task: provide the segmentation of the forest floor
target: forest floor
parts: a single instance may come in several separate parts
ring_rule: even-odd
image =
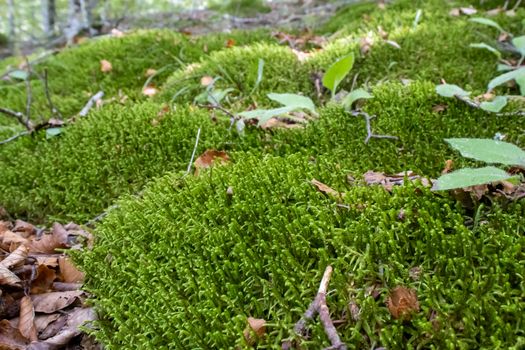
[[[525,11],[518,1],[502,8],[486,2],[475,7],[454,1],[403,1],[321,5],[313,0],[272,6],[268,13],[255,17],[224,16],[206,11],[184,15],[156,17],[155,24],[132,19],[102,38],[80,39],[78,45],[48,53],[8,58],[0,63],[0,220],[0,347],[7,349],[63,349],[128,348],[273,348],[278,349],[517,348],[525,345],[525,289],[524,270],[525,222],[524,139],[525,47]],[[183,34],[173,30],[124,30],[124,26],[166,26],[177,21]],[[456,168],[464,176],[447,178]]]

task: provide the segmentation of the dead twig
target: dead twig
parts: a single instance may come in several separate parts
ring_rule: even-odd
[[[190,173],[193,162],[198,146],[201,130],[201,128],[198,128],[196,139],[194,147],[186,172],[184,176],[186,176]]]
[[[366,124],[367,136],[365,139],[365,144],[367,144],[371,138],[389,139],[393,139],[397,140],[398,138],[399,137],[389,135],[385,135],[375,134],[372,131],[371,124],[371,120],[376,117],[375,115],[371,116],[367,113],[363,111],[359,110],[354,110],[349,112],[354,116],[363,116],[365,120]]]
[[[48,72],[47,67],[44,71],[43,77],[40,77],[44,84],[44,91],[48,104],[49,107],[53,116],[58,118],[60,120],[64,119],[61,113],[52,102],[51,96],[49,92],[48,77]]]
[[[100,91],[98,92],[90,98],[86,104],[79,113],[78,115],[81,117],[85,117],[89,112],[93,106],[96,102],[103,98],[104,94],[104,92],[102,91]]]
[[[211,109],[215,109],[219,110],[223,112],[232,118],[238,119],[237,118],[232,112],[231,112],[218,104],[211,104],[205,105],[199,104],[196,106],[203,108]]]
[[[21,132],[10,137],[9,138],[2,141],[0,141],[0,145],[2,145],[10,142],[22,136],[24,136],[30,134],[30,132],[26,130],[26,131]]]
[[[336,350],[346,350],[347,348],[346,344],[342,342],[332,321],[326,301],[326,297],[328,286],[333,270],[333,269],[330,265],[326,267],[316,296],[300,320],[295,324],[294,329],[295,333],[303,337],[307,334],[306,328],[307,322],[313,320],[316,315],[319,314],[319,318],[327,336],[330,340],[331,346],[325,350],[331,349]]]
[[[467,97],[458,95],[454,95],[457,99],[463,102],[469,106],[476,109],[481,109],[480,105],[481,104]],[[494,113],[494,114],[498,116],[525,116],[525,111],[521,110],[519,111],[512,112],[508,112]],[[493,113],[491,112],[487,111],[489,113]]]

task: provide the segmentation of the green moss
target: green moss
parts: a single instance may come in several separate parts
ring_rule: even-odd
[[[350,348],[361,349],[380,345],[389,348],[479,348],[510,347],[524,338],[516,326],[524,322],[523,277],[524,211],[522,205],[516,204],[504,211],[495,208],[474,231],[465,226],[463,213],[450,199],[430,193],[427,189],[410,186],[395,189],[392,195],[382,189],[345,184],[346,172],[331,161],[311,161],[302,155],[282,158],[245,156],[237,165],[213,170],[199,178],[183,180],[175,176],[167,177],[149,186],[141,200],[123,200],[120,209],[112,213],[96,231],[97,242],[94,249],[79,256],[81,265],[88,275],[87,289],[98,298],[94,301],[103,318],[96,334],[108,349],[135,347],[150,349],[165,347],[178,348],[221,348],[246,347],[242,334],[248,316],[267,319],[266,336],[257,344],[263,348],[280,348],[281,342],[292,334],[293,327],[314,297],[325,266],[332,263],[335,271],[331,281],[328,302],[333,319],[344,318],[349,302],[354,300],[361,310],[359,323],[349,320],[337,329]],[[409,323],[393,320],[384,304],[387,291],[400,284],[416,288],[422,310]],[[342,208],[308,183],[314,177],[346,194]],[[320,325],[315,325],[303,349],[318,349],[329,345]],[[409,276],[412,267],[422,268],[421,280],[414,281]],[[235,193],[229,205],[225,194],[230,185]],[[375,300],[367,291],[375,286],[381,295]],[[405,218],[397,218],[402,210]]]
[[[289,48],[265,44],[256,44],[244,47],[237,47],[216,52],[205,58],[198,64],[189,66],[174,73],[168,80],[163,88],[162,99],[178,101],[191,101],[206,89],[200,83],[202,76],[209,76],[218,79],[215,85],[215,89],[233,89],[230,95],[233,99],[243,99],[246,105],[254,101],[260,102],[264,101],[268,102],[266,94],[270,92],[312,93],[313,88],[307,67],[301,63]],[[259,59],[264,61],[263,77],[258,87],[254,90],[258,75]]]

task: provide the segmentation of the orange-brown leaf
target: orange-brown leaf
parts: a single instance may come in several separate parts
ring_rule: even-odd
[[[310,180],[311,184],[315,186],[318,190],[319,191],[324,194],[336,197],[340,197],[340,193],[323,183],[315,179]]]
[[[8,251],[12,251],[16,250],[19,246],[23,244],[27,244],[29,241],[25,238],[20,235],[9,230],[6,230],[0,234],[0,243],[1,241],[0,247],[5,250]]]
[[[56,279],[56,272],[52,269],[45,265],[39,265],[37,269],[37,274],[35,279],[31,285],[31,294],[37,294],[44,293],[50,290],[54,280]]]
[[[246,328],[243,333],[246,340],[249,344],[254,344],[256,338],[260,338],[265,335],[266,329],[266,321],[263,319],[259,319],[251,317],[248,317],[248,324]]]
[[[0,285],[6,285],[16,287],[21,287],[22,282],[18,276],[17,276],[11,271],[7,268],[2,265],[0,265]]]
[[[24,296],[20,302],[20,312],[18,328],[21,334],[27,339],[31,341],[37,341],[37,332],[34,321],[35,313],[32,300],[30,296]]]
[[[27,238],[35,234],[36,234],[36,227],[33,225],[24,221],[20,220],[16,220],[15,225],[12,230],[14,232],[19,233],[22,237]]]
[[[47,254],[54,253],[57,248],[68,248],[68,233],[61,224],[55,223],[52,230],[51,234],[45,234],[38,240],[31,240],[29,244],[30,252],[37,253],[42,253]]]
[[[62,281],[66,283],[81,283],[84,279],[84,273],[78,270],[72,262],[70,258],[63,256],[59,258],[60,273]]]
[[[200,170],[205,169],[217,164],[224,164],[228,163],[230,159],[227,153],[223,151],[219,151],[211,149],[212,150],[207,150],[200,156],[197,159],[194,163],[195,169],[195,175],[199,174]]]
[[[20,332],[17,328],[12,326],[8,320],[2,320],[0,323],[0,349],[4,350],[21,350],[26,348],[29,342]]]
[[[409,320],[411,318],[412,314],[418,312],[420,307],[416,293],[415,289],[407,288],[402,286],[398,286],[391,290],[387,298],[386,303],[389,310],[393,317],[397,319]]]
[[[8,269],[21,263],[24,262],[28,255],[29,249],[24,245],[20,245],[16,250],[11,253],[3,260],[0,263],[3,267],[8,268]]]

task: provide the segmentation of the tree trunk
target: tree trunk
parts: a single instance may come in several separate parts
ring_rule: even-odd
[[[47,39],[52,38],[55,34],[56,10],[56,5],[55,0],[42,0],[41,5],[42,3],[42,10],[43,26],[44,34]]]

